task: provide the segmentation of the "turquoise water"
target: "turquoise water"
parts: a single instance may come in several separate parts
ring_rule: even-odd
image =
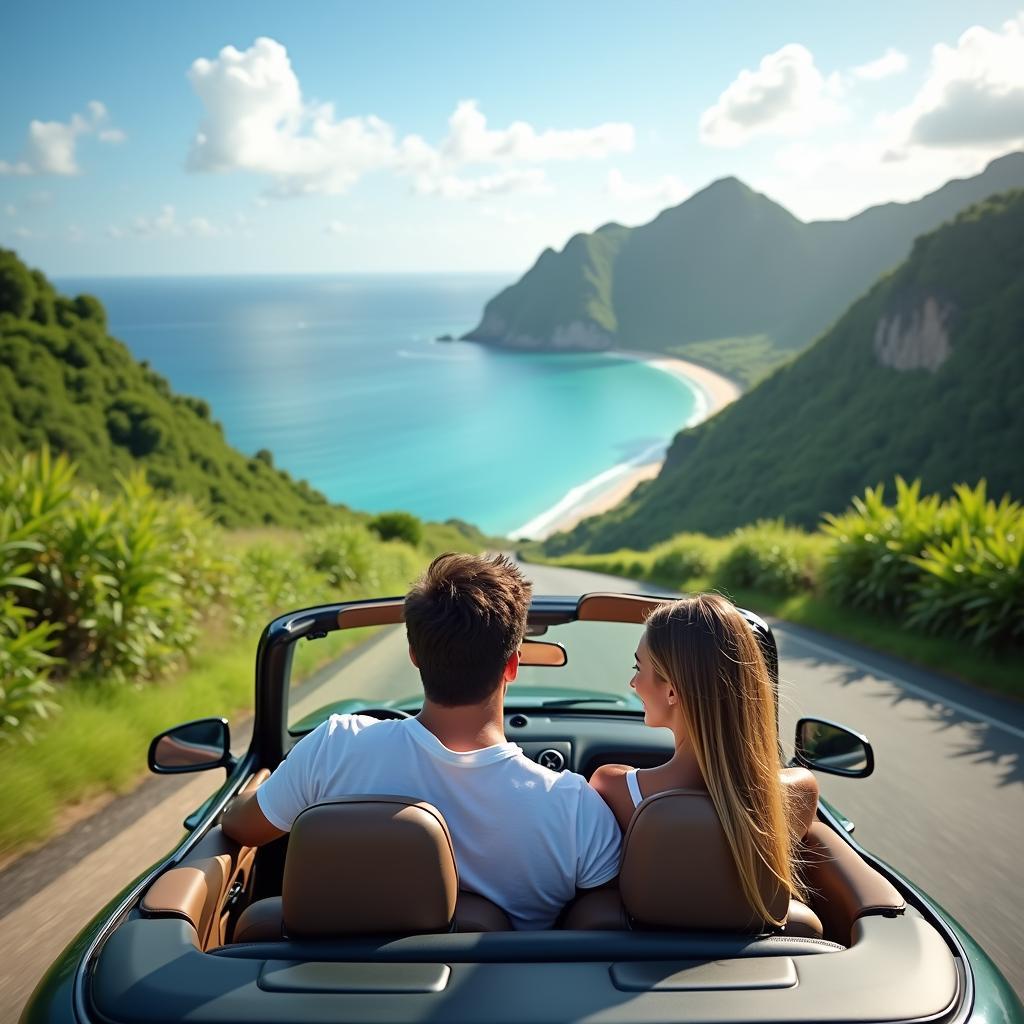
[[[651,458],[693,414],[697,399],[687,384],[643,364],[599,354],[545,355],[502,352],[469,343],[437,343],[439,334],[459,335],[476,324],[485,301],[509,281],[492,275],[306,277],[79,279],[59,281],[62,291],[95,293],[107,307],[111,333],[168,379],[177,391],[208,399],[230,442],[246,453],[270,448],[277,464],[340,502],[373,512],[402,507],[428,519],[462,518],[490,532],[506,534],[559,503],[567,493],[619,464]]]

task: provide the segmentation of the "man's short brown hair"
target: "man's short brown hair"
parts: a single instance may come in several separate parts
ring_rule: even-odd
[[[405,617],[408,640],[416,659],[427,699],[448,707],[482,703],[500,686],[504,665],[522,643],[532,587],[515,564],[502,554],[489,557],[447,552],[437,557],[409,592],[405,600]]]

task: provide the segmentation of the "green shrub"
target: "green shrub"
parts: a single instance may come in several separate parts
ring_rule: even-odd
[[[922,555],[908,560],[921,573],[914,586],[907,625],[924,631],[969,639],[972,643],[1004,646],[1024,643],[1024,510],[1005,496],[998,505],[985,499],[985,485],[982,481],[974,490],[960,484],[955,490],[956,495],[946,506],[960,526],[953,536],[927,545]]]
[[[285,546],[264,542],[248,547],[233,563],[232,580],[228,599],[232,621],[237,629],[244,632],[261,629],[271,619],[288,610],[310,606],[329,599],[329,590],[321,573],[312,571],[300,554]]]
[[[17,593],[37,589],[38,584],[23,575],[31,569],[31,556],[39,551],[40,545],[24,537],[34,528],[32,522],[16,528],[10,508],[4,510],[0,518],[0,740],[18,736],[23,739],[32,739],[32,722],[45,717],[57,707],[50,699],[53,689],[47,678],[58,660],[49,653],[57,643],[53,635],[60,627],[55,623],[31,624],[32,610],[19,603]]]
[[[823,570],[823,582],[827,593],[839,602],[881,613],[899,613],[907,608],[913,597],[913,586],[920,572],[910,559],[922,555],[926,546],[942,537],[942,505],[938,495],[920,497],[920,481],[909,484],[897,476],[895,504],[886,506],[884,485],[867,489],[863,498],[854,497],[851,509],[840,515],[825,515],[822,530],[832,541]]]
[[[20,603],[31,611],[30,622],[60,624],[53,653],[61,659],[61,675],[89,676],[119,683],[155,678],[194,643],[201,614],[219,595],[225,567],[216,554],[218,533],[212,523],[187,500],[160,499],[140,474],[120,478],[119,491],[112,496],[74,487],[74,466],[63,456],[53,459],[45,449],[39,456],[0,458],[0,500],[23,531],[30,523],[35,549],[23,575],[33,584]]]
[[[823,529],[831,539],[823,575],[829,593],[841,603],[898,616],[909,628],[967,638],[976,644],[1020,644],[1024,639],[1024,577],[1021,566],[1024,537],[1024,515],[1020,505],[1004,497],[998,504],[987,497],[985,480],[972,487],[957,484],[952,498],[942,502],[937,494],[921,498],[919,482],[908,484],[898,477],[896,502],[886,506],[882,487],[867,490],[863,499],[854,499],[853,509],[840,516],[827,516]]]
[[[777,595],[789,595],[812,588],[816,581],[816,553],[819,546],[813,537],[799,530],[788,528],[780,521],[759,521],[751,526],[742,528],[731,535],[726,552],[717,565],[714,575],[715,584],[727,590],[751,589]]]
[[[399,511],[382,513],[371,519],[368,525],[382,540],[401,540],[415,547],[420,544],[423,538],[423,526],[419,518],[410,513]]]
[[[651,553],[653,557],[649,572],[650,578],[670,586],[678,586],[695,577],[707,575],[714,566],[712,543],[707,537],[695,534],[681,534],[671,540],[653,549]]]
[[[305,561],[310,568],[325,576],[329,585],[337,590],[354,583],[371,583],[376,576],[375,561],[380,542],[378,537],[365,527],[355,523],[346,523],[325,527],[312,533],[305,547]]]

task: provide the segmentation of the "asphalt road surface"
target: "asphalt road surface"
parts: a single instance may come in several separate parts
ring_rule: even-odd
[[[903,872],[954,915],[982,945],[1019,992],[1024,993],[1024,706],[994,698],[864,649],[790,626],[773,623],[780,651],[782,736],[791,739],[796,718],[806,713],[840,721],[868,735],[876,754],[875,775],[863,781],[819,776],[824,796],[856,823],[857,840]],[[14,1021],[39,978],[60,951],[124,884],[167,852],[181,834],[181,819],[220,783],[221,773],[155,778],[53,842],[0,871],[0,1021]],[[384,701],[416,692],[416,677],[408,666],[404,634],[395,629],[345,657],[337,667],[296,692],[291,719],[343,695]],[[583,652],[586,671],[580,672],[579,655],[573,655],[575,684],[601,690],[627,689],[632,652],[602,649],[597,645]],[[582,572],[530,566],[537,594],[575,594],[597,590],[653,591],[653,587]]]

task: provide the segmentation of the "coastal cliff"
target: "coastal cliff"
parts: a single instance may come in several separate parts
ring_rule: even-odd
[[[917,240],[907,261],[877,282],[818,342],[706,423],[676,435],[658,478],[640,486],[624,504],[548,541],[548,553],[645,547],[685,530],[721,534],[758,519],[781,517],[794,524],[814,526],[825,511],[841,511],[854,493],[898,475],[920,479],[926,492],[948,493],[955,482],[986,477],[990,494],[1024,496],[1024,462],[1020,457],[1024,423],[1024,191],[1015,191],[974,206],[936,231]]]

